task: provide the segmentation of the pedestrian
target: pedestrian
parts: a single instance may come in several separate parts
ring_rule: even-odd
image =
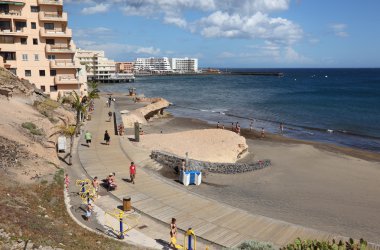
[[[70,180],[68,174],[66,174],[65,177],[64,181],[66,189],[66,191],[68,191],[69,183],[70,185]]]
[[[234,122],[232,122],[232,131],[234,131]]]
[[[136,167],[134,163],[135,162],[131,162],[130,169],[130,183],[131,181],[134,185],[135,183],[136,171]]]
[[[110,136],[107,130],[106,129],[104,136],[104,140],[106,143],[106,145],[110,145]]]
[[[170,234],[171,242],[170,246],[175,248],[175,244],[177,239],[177,232],[176,219],[174,218],[172,218],[170,226]]]
[[[240,134],[240,125],[238,125],[236,129],[236,132],[239,136]]]
[[[284,131],[284,126],[282,122],[280,124],[280,132],[282,136]]]
[[[265,131],[263,127],[261,130],[261,138],[264,138],[265,136]]]
[[[225,128],[223,123],[222,126],[223,131]]]
[[[218,120],[217,125],[217,129],[221,128],[220,127],[220,124]]]
[[[125,128],[124,127],[123,123],[121,122],[119,126],[119,135],[122,136],[123,136]]]
[[[90,203],[87,204],[87,205],[85,217],[85,220],[88,221],[91,216],[93,208],[93,205]]]
[[[108,101],[108,107],[110,108],[111,107],[112,97],[113,96],[109,96]]]
[[[88,147],[90,147],[90,145],[92,141],[92,137],[91,133],[87,130],[84,136]]]
[[[186,170],[186,161],[183,159],[182,158],[181,165],[181,171],[185,172]]]
[[[252,131],[253,127],[253,121],[251,121],[250,124],[250,131]]]
[[[108,121],[110,122],[112,117],[112,113],[110,110],[108,113]]]
[[[96,176],[95,176],[92,182],[92,185],[96,192],[97,193],[98,193],[99,185],[98,177]]]

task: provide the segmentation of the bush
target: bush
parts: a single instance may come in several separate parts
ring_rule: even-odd
[[[22,127],[26,129],[28,129],[31,134],[39,136],[44,134],[42,129],[37,128],[37,127],[34,123],[30,122],[24,122],[23,124],[22,122]]]
[[[299,238],[297,238],[294,242],[282,248],[279,249],[282,250],[366,250],[367,248],[367,242],[362,239],[361,238],[359,242],[355,242],[351,237],[348,241],[343,242],[341,239],[337,244],[335,240],[331,241],[333,242],[328,241],[308,240],[303,240],[303,241]]]
[[[265,242],[260,242],[253,240],[248,240],[250,241],[245,241],[235,248],[229,249],[232,250],[272,250],[276,249],[271,243]]]

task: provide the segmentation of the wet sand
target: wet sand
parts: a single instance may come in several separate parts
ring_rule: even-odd
[[[267,134],[265,139],[258,139],[259,133],[245,130],[241,133],[246,136],[250,153],[239,161],[256,161],[262,159],[271,159],[272,163],[271,167],[254,172],[234,175],[210,174],[203,179],[202,185],[188,187],[191,191],[204,195],[250,212],[325,231],[356,238],[363,238],[371,242],[380,243],[380,184],[380,158],[379,154],[336,146],[290,139],[283,136]],[[206,128],[215,126],[195,119],[169,117],[167,118],[155,119],[143,128],[145,133],[169,133]],[[171,179],[177,184],[175,174],[166,169],[162,169],[159,174]]]

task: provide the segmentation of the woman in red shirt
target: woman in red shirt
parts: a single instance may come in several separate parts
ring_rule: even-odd
[[[130,183],[131,181],[134,185],[135,184],[134,179],[135,181],[136,169],[136,165],[135,167],[134,162],[131,162],[130,169]]]

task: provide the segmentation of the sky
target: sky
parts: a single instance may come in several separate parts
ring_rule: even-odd
[[[380,0],[207,0],[64,0],[64,9],[69,15],[69,27],[73,29],[73,40],[80,49],[104,50],[108,58],[118,61],[133,61],[139,57],[183,57],[198,58],[200,67],[237,68],[299,68],[380,67]]]

